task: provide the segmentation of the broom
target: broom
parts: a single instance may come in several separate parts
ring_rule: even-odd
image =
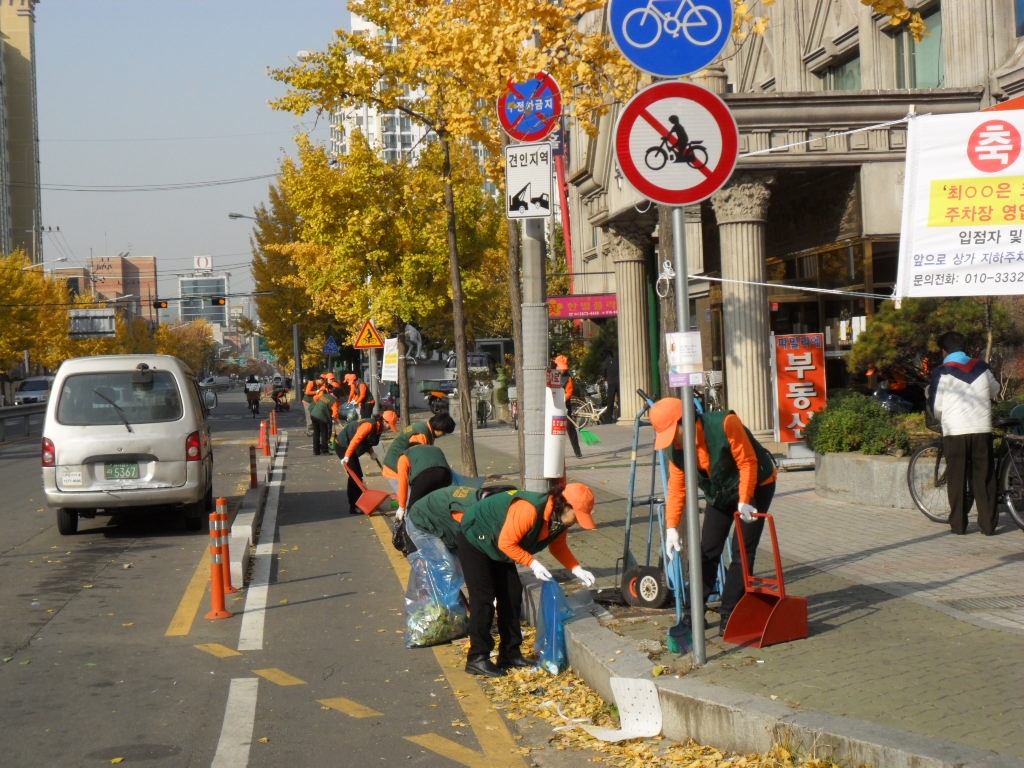
[[[591,431],[581,427],[572,416],[567,414],[567,417],[576,428],[578,434],[585,445],[591,446],[599,444],[601,441],[599,437]]]

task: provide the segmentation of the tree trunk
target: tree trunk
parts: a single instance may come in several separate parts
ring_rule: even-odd
[[[445,132],[437,132],[443,153],[443,176],[445,205],[447,217],[447,236],[449,251],[450,279],[452,294],[454,336],[457,365],[457,384],[460,408],[457,420],[461,446],[462,473],[471,476],[477,475],[473,434],[472,395],[468,366],[468,355],[464,300],[457,235],[454,190],[451,177],[451,160],[449,138]]]

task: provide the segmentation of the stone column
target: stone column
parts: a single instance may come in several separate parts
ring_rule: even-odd
[[[736,174],[724,187],[713,195],[712,202],[719,228],[722,264],[722,286],[725,339],[725,379],[728,407],[736,412],[758,440],[771,440],[773,435],[774,412],[771,393],[770,330],[766,286],[751,284],[765,282],[765,256],[764,227],[770,195],[769,186],[774,179],[769,174],[742,172]]]
[[[647,264],[647,251],[651,248],[653,224],[643,221],[615,222],[608,226],[608,242],[614,267],[618,305],[618,344],[620,391],[620,422],[632,423],[643,405],[635,393],[638,388],[651,391],[650,358],[651,342],[648,327]]]

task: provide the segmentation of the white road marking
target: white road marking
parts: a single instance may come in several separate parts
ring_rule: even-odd
[[[230,684],[225,715],[216,753],[211,763],[211,768],[247,768],[255,718],[259,678],[238,678],[232,680]]]

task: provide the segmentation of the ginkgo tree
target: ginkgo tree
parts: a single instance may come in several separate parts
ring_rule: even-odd
[[[347,342],[353,343],[367,318],[399,337],[408,322],[417,323],[429,337],[441,337],[451,325],[451,299],[448,281],[437,277],[449,271],[446,223],[437,186],[438,163],[444,162],[437,147],[430,143],[415,161],[392,164],[383,161],[358,131],[350,138],[351,152],[335,161],[304,137],[299,138],[298,159],[283,162],[280,184],[292,207],[301,217],[301,240],[285,248],[298,271],[289,281],[307,292],[313,313],[331,315],[347,332]],[[452,146],[452,184],[459,228],[456,234],[466,305],[473,320],[466,328],[471,336],[491,332],[509,319],[507,295],[501,288],[503,283],[500,235],[504,221],[496,201],[488,193],[473,153],[463,142]],[[402,390],[402,413],[408,413],[408,392]],[[404,359],[400,357],[399,380],[403,380]]]

